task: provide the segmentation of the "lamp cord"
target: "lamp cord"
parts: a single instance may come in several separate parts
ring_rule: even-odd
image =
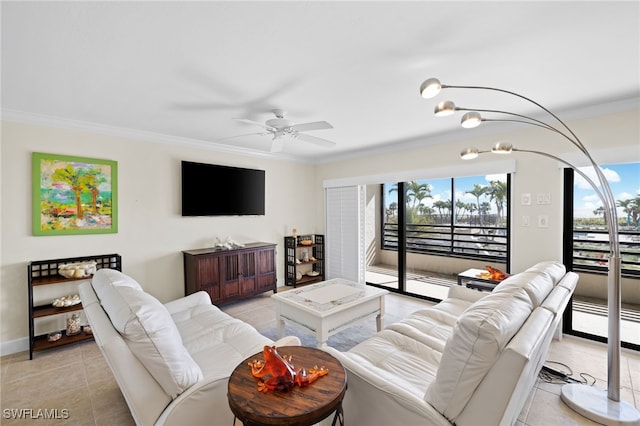
[[[539,378],[546,383],[556,384],[577,383],[592,386],[594,386],[596,379],[591,375],[587,373],[579,373],[580,379],[573,378],[573,370],[568,365],[555,361],[547,361],[543,366],[539,373]],[[561,367],[560,369],[548,366],[547,364],[552,364]]]

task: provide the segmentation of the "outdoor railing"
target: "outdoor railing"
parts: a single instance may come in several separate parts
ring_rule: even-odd
[[[573,270],[577,271],[607,274],[607,258],[609,251],[608,233],[606,230],[586,229],[574,229],[573,236]],[[619,231],[620,241],[621,265],[622,276],[640,278],[640,232],[636,231],[623,230]]]
[[[408,224],[406,228],[406,251],[413,253],[444,255],[449,255],[457,257],[488,260],[505,263],[507,258],[508,241],[506,228],[500,227],[460,225]],[[383,249],[392,250],[398,250],[398,224],[385,222],[383,226],[383,236],[382,243]]]

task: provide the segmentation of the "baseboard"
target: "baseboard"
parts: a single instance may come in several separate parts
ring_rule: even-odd
[[[29,348],[29,341],[28,337],[24,337],[19,339],[8,341],[0,342],[0,356],[10,355],[11,354],[28,350]]]

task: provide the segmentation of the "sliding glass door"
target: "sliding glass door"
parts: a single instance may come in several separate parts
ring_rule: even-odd
[[[569,308],[565,311],[564,332],[599,341],[605,341],[608,333],[607,280],[609,245],[609,238],[604,216],[602,204],[589,184],[571,169],[565,169],[564,236],[564,262],[569,269],[578,273],[580,278]],[[620,334],[623,346],[639,350],[640,346],[640,163],[601,165],[616,198],[621,254],[622,283],[621,295],[622,301]],[[588,175],[593,174],[592,169],[588,167],[581,170]]]
[[[455,280],[455,274],[446,268],[448,261],[443,257],[489,261],[502,269],[508,264],[509,252],[509,174],[455,178],[429,179],[400,182],[388,182],[378,186],[368,185],[367,198],[372,198],[376,192],[380,199],[379,230],[380,246],[378,256],[367,256],[367,282],[396,291],[433,300],[440,300],[446,297],[449,287]]]

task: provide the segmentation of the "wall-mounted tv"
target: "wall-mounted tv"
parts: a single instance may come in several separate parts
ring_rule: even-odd
[[[219,165],[182,161],[182,216],[222,216],[245,215],[265,215],[265,171]]]

